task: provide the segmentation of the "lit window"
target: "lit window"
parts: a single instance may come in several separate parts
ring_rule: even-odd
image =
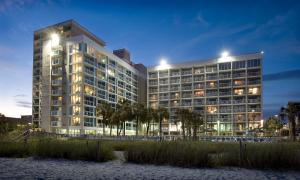
[[[197,97],[203,97],[204,95],[204,91],[195,91],[194,95]]]
[[[207,108],[207,112],[210,113],[216,113],[217,111],[217,107],[215,106],[208,106]]]
[[[243,95],[244,93],[244,89],[235,89],[234,92],[235,95]]]
[[[249,88],[249,94],[254,94],[255,95],[259,93],[259,89],[256,87],[252,88]]]

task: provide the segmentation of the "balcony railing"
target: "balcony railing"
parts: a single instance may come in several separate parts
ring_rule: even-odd
[[[218,101],[206,101],[206,104],[209,105],[213,105],[218,104]]]
[[[245,102],[244,98],[243,100],[235,100],[231,101],[234,103],[232,104],[238,104],[245,103]]]
[[[235,108],[234,107],[233,112],[245,112],[246,111],[245,108]]]
[[[229,100],[220,100],[220,104],[231,104],[231,101]]]
[[[220,82],[219,87],[230,87],[231,85],[231,83],[221,83]]]
[[[231,78],[231,74],[219,74],[219,79],[226,79]]]
[[[248,76],[252,77],[253,76],[260,76],[260,72],[248,72]]]
[[[179,79],[177,80],[173,80],[171,79],[170,83],[172,84],[176,84],[181,82],[180,81]]]
[[[62,80],[52,80],[52,85],[62,85]]]
[[[248,103],[260,103],[260,99],[248,99]]]
[[[234,73],[233,76],[233,78],[238,78],[245,77],[246,74],[244,73]]]
[[[149,78],[157,78],[158,77],[157,74],[151,74],[150,73]]]
[[[248,112],[261,112],[261,108],[248,108]]]
[[[194,105],[198,106],[196,105],[204,105],[206,103],[203,101],[195,101],[194,104]]]
[[[178,72],[171,72],[171,76],[179,76],[181,74]]]
[[[52,116],[60,116],[61,115],[61,111],[51,111],[50,114]]]
[[[230,108],[226,109],[222,109],[221,107],[220,112],[221,113],[231,113],[231,109]]]
[[[152,86],[158,85],[159,84],[155,81],[156,82],[149,82],[149,85]]]
[[[63,105],[62,104],[62,102],[58,100],[52,100],[52,105],[57,106]]]

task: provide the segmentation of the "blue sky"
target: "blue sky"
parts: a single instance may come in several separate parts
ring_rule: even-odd
[[[214,58],[219,56],[222,50],[227,50],[232,54],[238,54],[265,51],[263,71],[266,76],[264,83],[264,111],[265,116],[277,113],[281,106],[285,105],[289,100],[300,100],[300,5],[300,1],[265,1],[261,0],[253,1],[188,1],[103,1],[39,0],[0,0],[0,112],[8,116],[18,116],[31,113],[32,57],[32,42],[34,30],[69,19],[74,19],[106,42],[107,48],[111,50],[124,47],[130,50],[134,62],[141,62],[147,66],[156,65],[161,57],[167,57],[170,63],[183,62],[187,60],[193,60]]]

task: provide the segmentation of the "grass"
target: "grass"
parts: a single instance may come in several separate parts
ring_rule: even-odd
[[[27,143],[21,142],[0,142],[0,157],[27,157],[31,156],[41,158],[60,158],[74,160],[83,160],[101,162],[109,161],[115,159],[113,151],[125,151],[127,162],[143,164],[147,164],[168,165],[184,167],[226,167],[231,166],[262,169],[300,169],[300,142],[262,143],[243,143],[241,159],[240,156],[240,148],[239,143],[219,142],[178,141],[168,142],[140,141],[103,141],[80,139],[61,140],[50,138],[31,138]]]
[[[127,150],[127,155],[126,157],[128,162],[154,164],[163,164],[184,167],[218,167],[237,166],[249,168],[266,169],[266,168],[277,169],[299,169],[300,165],[300,143],[247,143],[245,148],[242,148],[242,157],[240,160],[240,149],[238,143],[202,142],[141,142],[139,143],[135,143],[129,146]]]
[[[102,143],[99,141],[92,141],[64,140],[60,140],[45,138],[47,139],[32,140],[27,143],[19,142],[0,142],[0,157],[25,157],[32,156],[42,158],[60,158],[74,160],[81,160],[101,162],[105,162],[111,160],[115,158],[111,147]]]

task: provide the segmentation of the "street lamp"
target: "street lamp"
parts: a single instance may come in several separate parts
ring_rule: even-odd
[[[220,122],[221,121],[217,120],[217,124],[218,136],[219,136],[220,129],[219,125],[220,127]]]

